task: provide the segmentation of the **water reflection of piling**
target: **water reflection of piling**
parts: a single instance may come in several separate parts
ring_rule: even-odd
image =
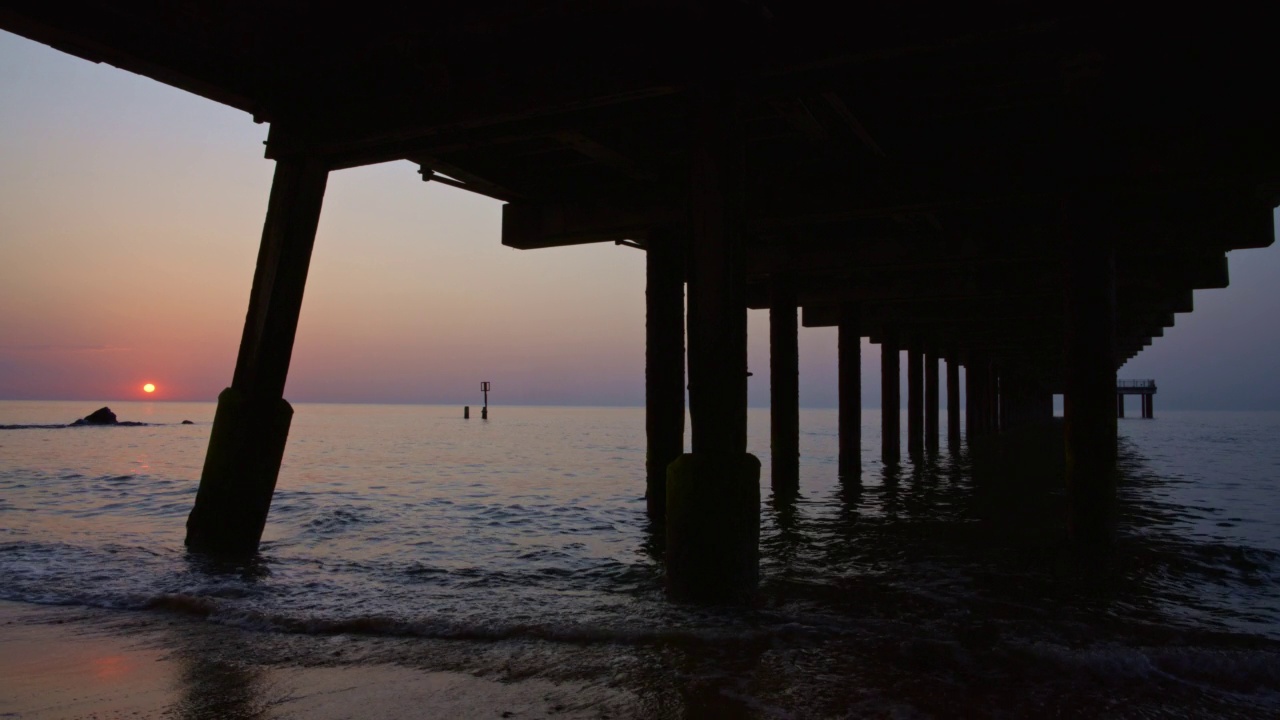
[[[805,539],[804,533],[800,531],[798,506],[800,498],[799,492],[789,487],[779,490],[775,490],[769,500],[769,505],[777,532],[772,540],[769,554],[781,565],[784,571],[791,569],[799,550]]]
[[[211,720],[229,718],[255,718],[268,716],[271,709],[286,701],[286,691],[270,686],[262,670],[243,662],[235,662],[224,658],[225,648],[201,647],[202,643],[193,637],[177,639],[180,668],[179,699],[166,714],[184,720]]]

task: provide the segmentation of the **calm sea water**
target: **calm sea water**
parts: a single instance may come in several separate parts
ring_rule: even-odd
[[[708,610],[671,604],[662,593],[661,539],[644,517],[644,413],[637,409],[496,407],[489,421],[461,420],[461,407],[299,404],[259,559],[231,566],[186,554],[181,543],[213,417],[213,404],[111,403],[119,418],[146,426],[56,428],[101,406],[94,403],[0,403],[0,599],[73,610],[82,622],[124,633],[161,625],[201,661],[236,665],[382,663],[464,671],[498,679],[572,679],[624,689],[638,700],[623,713],[662,717],[742,716],[777,717],[1276,716],[1280,703],[1280,413],[1159,413],[1157,420],[1122,419],[1122,538],[1109,558],[1076,557],[1063,541],[1061,473],[1053,436],[1028,439],[1032,451],[953,448],[888,471],[878,462],[878,411],[865,413],[862,479],[843,483],[836,478],[836,412],[803,411],[801,495],[778,499],[768,489],[768,411],[751,410],[750,446],[763,459],[762,589],[756,607]]]

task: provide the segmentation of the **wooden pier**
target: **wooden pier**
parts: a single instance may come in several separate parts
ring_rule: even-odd
[[[1117,369],[1193,308],[1193,290],[1227,287],[1227,250],[1269,246],[1280,183],[1280,125],[1266,72],[1274,65],[1274,25],[1247,12],[1214,5],[1189,14],[1092,4],[655,2],[563,3],[517,0],[501,4],[432,2],[306,7],[276,0],[246,6],[206,0],[153,6],[110,0],[18,0],[0,5],[0,27],[96,62],[107,62],[242,110],[271,126],[265,153],[277,166],[240,354],[220,406],[186,542],[200,552],[252,552],[261,536],[289,423],[283,389],[327,173],[397,159],[419,164],[423,178],[504,200],[501,243],[528,250],[593,242],[622,242],[648,249],[647,410],[649,512],[665,524],[672,595],[696,601],[742,601],[755,587],[759,467],[746,443],[746,316],[748,308],[771,309],[773,487],[795,490],[799,476],[796,333],[813,326],[839,327],[840,475],[854,483],[860,474],[860,337],[882,344],[884,463],[900,462],[899,356],[908,351],[908,455],[937,453],[938,378],[945,363],[949,447],[958,448],[962,386],[968,440],[1051,418],[1053,393],[1064,393],[1070,539],[1083,547],[1106,547],[1114,530]],[[682,447],[686,382],[693,445]]]
[[[1141,399],[1141,410],[1143,419],[1154,419],[1154,396],[1157,391],[1156,381],[1151,379],[1143,380],[1118,380],[1117,385],[1117,418],[1125,418],[1124,398],[1128,395],[1138,395]]]

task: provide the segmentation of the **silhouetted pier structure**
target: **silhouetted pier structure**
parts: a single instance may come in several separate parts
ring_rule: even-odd
[[[1264,71],[1274,66],[1274,25],[1218,5],[1187,14],[1086,4],[729,2],[481,3],[429,2],[312,7],[271,0],[248,6],[209,0],[167,5],[19,0],[0,6],[0,27],[97,62],[108,62],[242,110],[271,125],[265,154],[277,164],[241,347],[231,385],[222,395],[186,542],[196,551],[247,552],[259,544],[292,413],[282,396],[318,217],[329,172],[393,160],[417,162],[424,178],[503,200],[502,243],[524,249],[624,240],[647,249],[647,483],[650,513],[666,521],[669,585],[675,597],[732,602],[750,595],[756,584],[760,466],[746,446],[746,309],[770,308],[774,488],[793,490],[798,482],[796,325],[839,327],[840,474],[852,483],[859,477],[860,337],[882,344],[884,462],[900,461],[899,354],[908,351],[908,454],[937,448],[938,376],[945,363],[949,444],[959,443],[961,365],[968,439],[1051,417],[1051,393],[1064,393],[1070,536],[1082,546],[1106,545],[1115,529],[1116,369],[1192,308],[1193,290],[1227,286],[1227,250],[1269,246],[1280,178],[1280,125]],[[693,436],[687,454],[682,441],[686,381]]]
[[[1154,396],[1157,391],[1156,381],[1151,379],[1143,380],[1121,380],[1117,382],[1117,418],[1125,418],[1124,399],[1126,395],[1138,395],[1141,399],[1141,411],[1143,419],[1154,419]]]

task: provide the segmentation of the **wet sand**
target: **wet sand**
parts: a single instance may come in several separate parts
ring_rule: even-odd
[[[47,719],[182,718],[189,720],[224,718],[315,718],[319,719],[437,717],[446,718],[615,718],[632,715],[637,709],[628,694],[601,685],[554,682],[538,678],[501,682],[456,672],[428,671],[385,664],[328,667],[264,666],[251,661],[192,666],[177,648],[169,647],[150,630],[131,637],[93,627],[73,611],[0,602],[0,718]]]

